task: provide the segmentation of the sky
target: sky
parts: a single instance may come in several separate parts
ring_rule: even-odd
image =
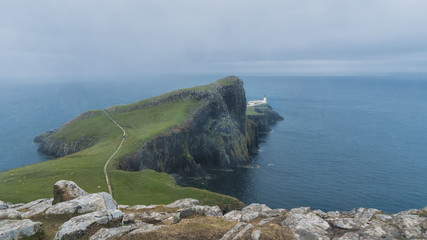
[[[255,75],[347,75],[427,72],[427,0],[258,0],[218,0],[214,1],[184,0],[163,1],[155,0],[49,0],[0,0],[0,79],[47,79],[134,76],[155,74],[220,74]]]

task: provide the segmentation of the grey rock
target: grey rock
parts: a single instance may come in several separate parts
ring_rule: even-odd
[[[231,240],[235,236],[249,224],[243,222],[239,222],[225,234],[224,235],[221,239],[222,240]]]
[[[95,234],[90,237],[90,240],[105,240],[117,237],[121,237],[130,232],[136,229],[136,227],[134,226],[120,226],[122,227],[112,228],[102,228],[98,230]]]
[[[313,210],[312,212],[322,218],[324,218],[328,217],[328,214],[324,212],[321,210]]]
[[[383,228],[384,224],[378,220],[373,220],[375,221],[371,221],[369,225],[365,227],[361,233],[361,235],[365,237],[369,237],[371,239],[380,239],[385,238],[387,234],[385,230]]]
[[[355,214],[354,218],[359,218],[369,220],[377,213],[380,212],[378,209],[366,208],[359,208]]]
[[[246,211],[248,212],[243,212],[241,219],[241,221],[248,222],[249,222],[258,217],[259,216],[259,212],[258,212]]]
[[[15,204],[7,203],[9,208],[17,208],[22,206],[26,204],[23,203],[19,203]]]
[[[423,231],[423,224],[427,221],[425,217],[423,217],[416,215],[399,215],[398,213],[398,217],[393,218],[393,222],[402,232],[405,238],[427,238],[427,234]]]
[[[327,231],[330,228],[328,223],[324,220],[315,214],[311,212],[306,213],[308,208],[300,208],[298,209],[293,209],[287,213],[287,218],[281,223],[291,229],[294,233],[296,239],[329,239]]]
[[[259,212],[260,216],[269,218],[272,217],[276,217],[281,215],[287,212],[285,209],[275,209],[271,210],[263,211]]]
[[[231,220],[239,221],[241,219],[242,215],[242,211],[241,211],[234,210],[229,212],[224,215],[224,219]]]
[[[0,200],[0,210],[3,210],[9,208],[9,205],[5,202]]]
[[[135,210],[140,210],[149,209],[153,209],[161,205],[137,205],[133,206],[129,206],[125,208],[122,209]],[[120,209],[120,206],[119,207]]]
[[[341,236],[333,238],[333,240],[360,240],[359,235],[357,232],[348,232],[346,233]]]
[[[110,223],[114,223],[117,224],[121,223],[123,217],[123,213],[119,210],[103,210],[99,211],[90,213],[82,215],[72,218],[60,226],[58,231],[55,236],[54,240],[73,239],[77,239],[81,238],[86,235],[89,227],[95,224],[102,225],[106,225]]]
[[[54,184],[53,197],[54,198],[52,204],[57,204],[57,203],[71,200],[81,196],[85,196],[89,194],[88,193],[79,187],[75,182],[71,181],[63,180],[59,180],[61,181],[58,181]]]
[[[254,240],[258,240],[261,234],[261,231],[259,230],[254,230],[251,235],[251,239]]]
[[[29,203],[23,205],[14,209],[21,212],[21,217],[24,218],[29,218],[33,216],[37,215],[43,212],[47,209],[52,206],[52,198],[48,199],[41,199],[33,201]]]
[[[267,218],[262,220],[259,222],[259,225],[262,226],[275,220],[275,218]]]
[[[247,206],[242,209],[243,212],[251,211],[254,212],[259,212],[257,213],[264,211],[269,211],[273,210],[266,205],[264,204],[252,203],[254,204],[251,204]]]
[[[187,198],[185,199],[181,199],[174,202],[170,204],[166,205],[166,207],[173,208],[187,208],[199,205],[199,201],[196,199]]]
[[[42,223],[38,222],[34,222],[28,219],[23,219],[25,220],[0,220],[0,239],[4,240],[21,239],[25,237],[30,237],[40,232],[41,230]]]
[[[175,223],[175,218],[179,217],[180,214],[178,213],[157,212],[156,212],[144,212],[140,214],[139,213],[138,218],[145,222],[154,224],[159,223],[168,224]]]
[[[329,224],[330,223],[334,226],[342,229],[355,230],[361,229],[367,226],[368,225],[368,221],[363,219],[353,218],[331,218],[333,219],[328,219]]]
[[[144,223],[140,223],[135,230],[132,231],[128,234],[130,235],[134,235],[138,234],[143,233],[154,231],[155,231],[162,228],[162,226],[158,226],[151,224]]]
[[[420,210],[416,209],[408,209],[410,210],[406,210],[398,213],[395,215],[415,215],[419,214]]]
[[[294,208],[290,210],[289,211],[290,214],[305,214],[309,212],[310,212],[311,208],[309,207],[302,207],[298,208]]]
[[[122,224],[126,224],[131,223],[135,220],[135,214],[131,213],[130,214],[124,213],[122,221]]]
[[[243,238],[247,232],[248,232],[253,228],[255,227],[251,224],[247,224],[233,239],[234,240],[243,239]]]
[[[330,211],[326,213],[326,216],[330,218],[333,218],[340,217],[341,213],[338,211]]]
[[[5,219],[9,218],[12,219],[21,218],[21,212],[18,211],[14,209],[3,209],[5,210],[0,210],[0,219]]]
[[[221,209],[217,206],[212,206],[214,207],[208,206],[192,206],[194,207],[187,208],[181,211],[179,215],[179,217],[180,219],[188,217],[193,215],[198,214],[206,216],[210,216],[221,217],[223,216]]]
[[[69,201],[58,203],[49,208],[46,212],[48,214],[64,214],[83,213],[96,211],[103,210],[113,209],[117,209],[117,204],[110,194],[103,192],[97,193],[86,195],[88,196],[83,196],[73,199]]]
[[[381,214],[375,214],[375,216],[374,214],[375,218],[380,220],[384,222],[388,222],[392,220],[392,216],[391,215]]]

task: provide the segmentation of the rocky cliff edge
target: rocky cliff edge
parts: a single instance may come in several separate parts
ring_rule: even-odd
[[[299,240],[324,239],[346,240],[355,239],[427,239],[427,208],[409,210],[393,214],[386,214],[377,209],[365,208],[356,209],[346,212],[337,211],[325,212],[304,207],[287,210],[283,209],[272,209],[263,204],[252,204],[242,209],[224,213],[218,206],[200,206],[197,199],[181,199],[167,205],[138,205],[132,206],[120,205],[107,193],[98,193],[88,194],[73,182],[62,180],[54,184],[54,194],[53,199],[41,199],[25,204],[13,204],[0,201],[0,239],[184,239],[295,239]]]

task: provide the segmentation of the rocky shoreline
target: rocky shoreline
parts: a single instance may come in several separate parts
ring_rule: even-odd
[[[54,185],[54,197],[50,199],[39,199],[26,204],[13,204],[0,201],[0,239],[160,239],[295,239],[343,239],[427,239],[427,207],[420,209],[413,209],[393,214],[384,214],[379,209],[365,208],[355,209],[347,212],[337,211],[325,212],[304,207],[287,210],[283,209],[272,209],[263,204],[252,204],[240,210],[225,212],[217,206],[200,206],[197,199],[181,199],[167,205],[138,205],[132,206],[118,205],[111,195],[105,192],[89,194],[79,187],[74,182],[61,180]],[[195,229],[195,225],[200,227]]]

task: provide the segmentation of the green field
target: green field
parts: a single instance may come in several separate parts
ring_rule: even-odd
[[[14,203],[31,201],[36,199],[52,197],[53,185],[56,181],[63,179],[73,181],[88,192],[108,192],[103,171],[103,167],[106,161],[117,148],[122,140],[122,132],[100,109],[86,113],[64,125],[53,137],[69,142],[84,138],[94,139],[97,143],[88,149],[63,157],[7,171],[0,173],[0,200],[7,201]],[[129,109],[129,105],[116,106],[107,110],[111,117],[127,131],[127,137],[123,146],[113,161],[108,165],[108,170],[114,197],[119,204],[165,204],[183,198],[196,198],[203,204],[222,206],[226,205],[239,206],[241,202],[232,197],[194,188],[178,186],[170,175],[149,170],[134,172],[121,171],[115,168],[116,159],[136,151],[149,139],[184,122],[194,110],[200,107],[202,103],[195,101],[183,101],[179,102],[170,102],[148,108],[142,108],[131,111],[119,111],[123,109]],[[197,87],[197,89],[208,89],[212,86],[206,87]]]

